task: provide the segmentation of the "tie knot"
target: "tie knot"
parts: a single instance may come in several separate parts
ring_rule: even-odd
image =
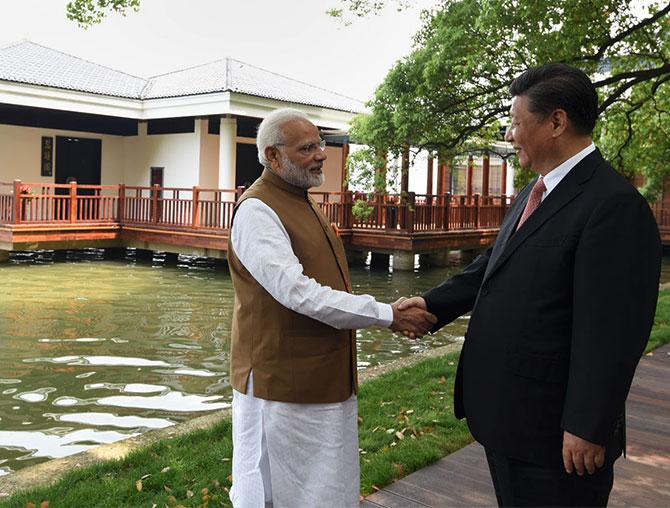
[[[543,178],[541,175],[538,180],[534,185],[532,192],[535,193],[539,192],[543,193],[546,191],[546,187],[544,183]]]

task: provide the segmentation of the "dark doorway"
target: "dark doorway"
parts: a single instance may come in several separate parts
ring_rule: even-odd
[[[151,167],[150,185],[153,187],[154,185],[158,185],[159,187],[163,187],[163,183],[164,167]]]
[[[236,156],[236,187],[243,186],[248,187],[261,175],[263,168],[259,162],[257,149],[255,144],[237,143]]]
[[[60,184],[70,183],[67,180],[75,179],[78,185],[101,185],[101,139],[65,137],[59,136],[56,138],[55,183]],[[94,195],[94,189],[78,189],[78,195]],[[63,194],[68,194],[67,189],[57,189]]]

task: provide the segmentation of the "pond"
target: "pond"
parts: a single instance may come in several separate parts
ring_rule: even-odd
[[[162,428],[230,405],[231,395],[228,374],[228,357],[233,291],[229,272],[210,261],[181,258],[177,266],[166,266],[158,256],[152,261],[136,261],[131,250],[126,260],[103,261],[101,251],[70,252],[67,259],[54,261],[52,252],[15,255],[0,270],[0,475],[53,458],[58,458],[154,429]],[[424,340],[413,341],[384,329],[359,330],[358,353],[360,369],[461,339],[468,321],[466,316]],[[388,271],[352,268],[354,292],[372,294],[381,301],[392,302],[400,296],[424,292],[461,268],[457,265],[451,268],[392,273]]]

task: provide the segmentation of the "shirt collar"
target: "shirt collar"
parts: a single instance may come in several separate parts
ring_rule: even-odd
[[[544,199],[570,171],[573,168],[584,158],[595,150],[595,146],[593,142],[591,144],[570,158],[565,161],[545,175],[543,179],[546,189],[543,195]]]

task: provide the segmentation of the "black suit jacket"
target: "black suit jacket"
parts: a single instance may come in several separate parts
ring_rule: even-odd
[[[651,331],[657,298],[662,251],[657,225],[646,201],[624,177],[614,171],[596,149],[573,168],[515,233],[532,184],[522,191],[506,215],[495,244],[459,274],[424,294],[428,309],[439,318],[435,330],[468,311],[473,310],[459,363],[455,389],[455,415],[466,418],[474,438],[493,451],[539,464],[560,465],[563,430],[607,447],[607,458],[612,461],[621,454],[625,402],[635,370]]]

